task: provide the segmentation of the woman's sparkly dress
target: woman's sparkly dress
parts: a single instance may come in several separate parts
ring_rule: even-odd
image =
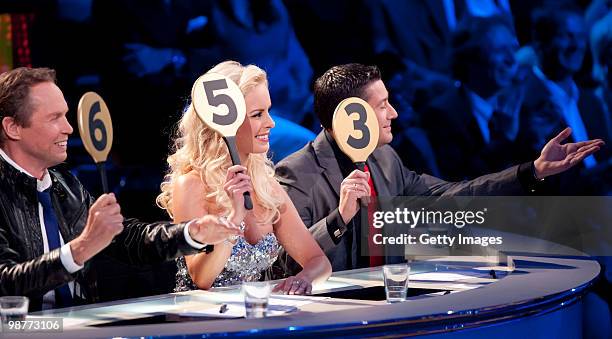
[[[252,245],[245,240],[244,237],[239,237],[236,243],[232,248],[232,252],[222,271],[213,283],[213,287],[218,287],[234,285],[238,285],[245,281],[257,281],[261,279],[263,272],[271,267],[277,258],[281,248],[274,233],[268,233],[257,243]],[[198,289],[188,272],[184,257],[180,257],[176,259],[177,266],[176,283],[175,292]]]

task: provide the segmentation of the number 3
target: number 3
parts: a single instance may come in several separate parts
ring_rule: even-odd
[[[366,110],[364,106],[358,103],[351,103],[346,106],[345,110],[348,116],[350,116],[355,113],[358,114],[358,120],[354,120],[353,123],[354,130],[362,131],[362,135],[360,139],[355,138],[350,134],[347,142],[350,146],[356,149],[362,149],[368,146],[370,142],[370,133],[369,129],[365,123],[367,119],[367,114]]]

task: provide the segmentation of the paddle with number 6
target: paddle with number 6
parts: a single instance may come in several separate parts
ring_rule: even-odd
[[[244,121],[246,114],[246,106],[243,94],[237,84],[228,78],[222,75],[214,73],[206,73],[197,79],[192,88],[192,102],[195,110],[200,119],[208,126],[220,134],[223,138],[228,148],[233,165],[240,165],[240,160],[238,154],[235,137],[237,131]],[[251,210],[253,206],[249,192],[244,192],[244,205],[247,210]]]
[[[377,119],[375,113],[369,104],[365,101],[356,97],[350,97],[340,102],[336,108],[333,117],[332,126],[336,142],[341,150],[351,159],[359,170],[364,171],[367,158],[375,149],[377,145],[379,136],[379,128]]]
[[[78,125],[81,138],[85,148],[95,162],[102,181],[103,193],[109,193],[108,183],[105,166],[106,161],[112,145],[113,139],[113,130],[112,123],[109,111],[103,99],[96,92],[87,92],[81,98],[78,105]]]

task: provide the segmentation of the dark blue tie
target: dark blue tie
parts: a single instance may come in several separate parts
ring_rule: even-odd
[[[60,240],[60,236],[57,218],[51,202],[51,197],[48,189],[42,192],[37,192],[39,201],[43,208],[43,214],[46,233],[49,247],[49,251],[59,248],[61,245]],[[72,296],[68,284],[65,284],[55,289],[56,307],[68,307],[73,305]]]

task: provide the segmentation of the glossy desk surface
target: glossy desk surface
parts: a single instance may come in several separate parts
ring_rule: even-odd
[[[405,303],[387,304],[382,300],[362,300],[385,298],[380,295],[374,298],[352,299],[318,297],[305,304],[298,306],[299,310],[283,315],[259,319],[224,319],[181,317],[180,313],[218,308],[221,304],[239,300],[240,288],[225,288],[212,291],[193,291],[41,312],[31,316],[65,317],[63,333],[56,333],[56,337],[71,338],[164,336],[173,337],[214,337],[235,334],[262,336],[280,335],[329,336],[392,332],[401,328],[401,334],[436,333],[474,327],[547,313],[572,304],[585,292],[600,272],[599,263],[587,257],[544,257],[513,255],[506,261],[510,264],[500,266],[499,257],[449,257],[416,261],[411,264],[410,289],[430,289],[434,292],[411,297]],[[315,287],[314,295],[319,295],[331,292],[354,291],[354,292],[376,290],[379,295],[383,284],[381,268],[336,272],[325,285]],[[49,337],[54,334],[28,333],[18,337]]]

